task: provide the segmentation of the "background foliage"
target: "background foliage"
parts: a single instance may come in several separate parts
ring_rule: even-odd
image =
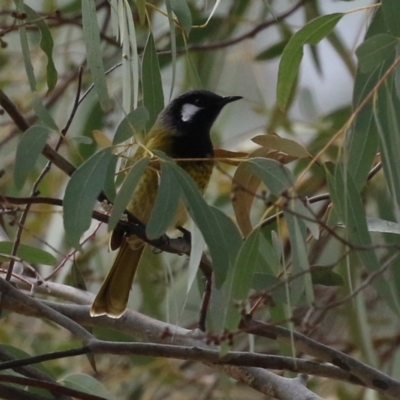
[[[5,361],[80,347],[82,338],[96,356],[65,358],[60,355],[40,369],[8,369],[0,378],[0,394],[6,398],[193,398],[290,398],[290,383],[257,380],[255,370],[246,370],[254,379],[246,381],[239,371],[210,366],[213,359],[153,345],[173,340],[184,347],[221,345],[221,351],[236,350],[244,352],[237,364],[272,368],[293,379],[288,370],[311,374],[307,389],[296,379],[290,381],[299,399],[312,395],[335,399],[399,398],[399,305],[400,109],[399,4],[398,0],[366,1],[216,1],[172,0],[147,2],[136,0],[34,2],[20,0],[3,2],[0,11],[0,99],[3,111],[0,117],[0,224],[0,272],[14,282],[20,293],[2,284],[1,361]],[[212,131],[218,162],[204,201],[189,177],[161,153],[162,188],[174,196],[158,203],[148,227],[134,231],[148,239],[162,254],[148,246],[131,294],[130,308],[153,318],[153,321],[131,312],[125,321],[89,320],[87,308],[114,258],[107,248],[109,232],[119,221],[133,187],[150,160],[130,165],[129,159],[165,104],[178,94],[196,88],[206,88],[222,95],[242,95],[244,99],[226,107]],[[185,202],[191,216],[192,247],[181,240],[157,240],[170,224],[171,210],[179,197]],[[186,329],[196,328],[204,285],[203,273],[197,270],[202,257],[202,272],[214,271],[206,333],[194,342],[185,338]],[[149,346],[117,349],[94,341],[91,334],[104,341],[145,341]],[[108,219],[96,200],[105,196],[115,204]],[[280,356],[275,358],[251,359],[252,352]],[[52,382],[81,392],[64,392]],[[91,327],[89,333],[71,322]],[[255,320],[271,324],[254,327]],[[312,356],[315,364],[301,363]],[[275,388],[268,392],[265,381]]]

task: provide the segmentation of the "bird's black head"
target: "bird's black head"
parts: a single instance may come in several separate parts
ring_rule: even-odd
[[[204,157],[212,155],[212,146],[210,138],[210,130],[214,122],[225,105],[231,102],[241,99],[241,96],[231,96],[223,97],[209,91],[203,90],[195,90],[183,94],[173,100],[163,111],[160,116],[161,122],[176,136],[175,145],[178,152],[177,157]],[[192,154],[188,155],[188,150],[189,146]]]

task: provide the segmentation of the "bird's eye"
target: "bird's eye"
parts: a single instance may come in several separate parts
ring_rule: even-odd
[[[204,105],[202,99],[198,98],[196,98],[193,103],[195,105],[199,107],[203,107]]]

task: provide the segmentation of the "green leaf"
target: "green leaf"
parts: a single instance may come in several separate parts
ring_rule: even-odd
[[[271,295],[273,299],[276,304],[287,304],[287,299],[285,286],[283,282],[278,278],[272,275],[264,273],[255,273],[253,279],[252,284],[252,288],[258,291],[262,291]]]
[[[396,94],[393,78],[389,78],[379,91],[376,97],[374,112],[375,120],[378,129],[380,146],[382,154],[382,162],[387,185],[398,210],[400,206],[400,118],[399,113],[400,101]]]
[[[367,221],[368,229],[371,233],[372,232],[391,233],[399,235],[400,233],[400,224],[395,222],[385,220],[377,218],[367,217]]]
[[[345,175],[342,165],[338,164],[335,170],[335,175],[333,176],[328,171],[327,178],[332,200],[336,211],[344,223],[347,228],[348,234],[348,239],[353,245],[367,247],[372,245],[372,243],[367,224],[364,207],[361,197],[353,180],[349,172]],[[399,308],[387,282],[383,276],[379,276],[373,283],[374,287],[396,314],[399,314]],[[369,273],[375,273],[380,267],[376,253],[372,250],[364,249],[357,252],[358,256]]]
[[[190,31],[192,26],[192,18],[190,9],[187,3],[187,0],[168,0],[171,6],[172,11],[174,12],[180,24],[188,35]]]
[[[29,18],[30,22],[35,24],[38,28],[41,34],[40,46],[42,50],[43,50],[47,57],[47,84],[50,92],[55,86],[57,82],[58,76],[53,60],[53,50],[54,44],[50,29],[48,27],[44,19],[31,8],[26,4],[24,4],[24,10]]]
[[[284,211],[285,219],[288,228],[291,247],[292,259],[292,274],[297,275],[304,272],[304,274],[288,284],[290,288],[289,292],[290,296],[290,304],[296,305],[305,291],[306,297],[309,304],[311,304],[314,300],[314,296],[311,277],[308,271],[310,271],[310,265],[308,259],[305,224],[299,216],[292,214],[296,207],[296,200],[291,200],[288,204],[288,211]]]
[[[145,24],[146,14],[146,0],[136,0],[136,5],[138,12],[140,24],[143,25]]]
[[[197,186],[193,180],[184,170],[174,163],[170,162],[170,170],[174,175],[181,188],[184,203],[189,213],[203,235],[205,241],[209,248],[212,260],[212,268],[215,275],[215,283],[217,288],[221,287],[225,280],[229,270],[234,264],[236,259],[236,255],[241,245],[242,241],[241,236],[237,228],[230,218],[226,216],[223,212],[216,208],[208,205],[203,198]]]
[[[48,265],[56,265],[57,261],[55,257],[51,254],[46,251],[31,246],[20,244],[17,250],[16,258],[17,257],[27,262],[34,264],[34,263]],[[2,241],[4,242],[0,242],[0,253],[4,254],[11,255],[14,243],[12,242]],[[0,261],[10,261],[4,257],[0,257]]]
[[[331,268],[322,266],[311,266],[311,274],[313,286],[317,284],[325,286],[343,286],[344,282],[343,278],[337,273],[333,272]]]
[[[81,144],[88,145],[93,144],[93,139],[87,136],[83,136],[79,135],[80,136],[75,136],[70,138],[69,140],[77,144]]]
[[[295,180],[293,175],[288,169],[278,162],[274,160],[262,158],[253,158],[245,162],[250,165],[253,170],[275,196],[279,196],[285,191],[289,189],[293,186]]]
[[[118,161],[118,157],[117,156],[113,154],[109,163],[107,171],[105,178],[104,185],[103,189],[105,194],[110,202],[114,202],[117,194],[116,193],[115,176],[116,166]]]
[[[244,241],[239,251],[235,265],[230,270],[226,281],[227,295],[226,301],[227,311],[225,318],[224,328],[230,331],[238,328],[238,324],[240,320],[243,307],[236,307],[236,303],[239,301],[243,301],[247,304],[247,296],[253,282],[253,278],[260,254],[259,250],[260,236],[260,229],[255,229]]]
[[[199,88],[199,89],[203,87],[200,77],[195,64],[192,59],[189,52],[186,52],[186,61],[187,69],[189,84],[190,84],[192,88]]]
[[[149,239],[156,239],[166,232],[166,231],[171,225],[177,213],[181,192],[179,183],[175,179],[175,175],[170,169],[170,163],[161,162],[161,177],[156,199],[150,218],[146,226],[146,234]]]
[[[146,127],[146,122],[149,118],[149,113],[145,107],[140,106],[131,112],[122,120],[117,129],[113,139],[113,145],[116,145],[124,141],[132,138],[135,131],[141,131]]]
[[[58,131],[59,129],[53,118],[50,113],[45,107],[43,104],[42,99],[38,93],[37,92],[33,92],[32,104],[33,108],[39,119],[41,123],[42,124],[50,128],[51,129]]]
[[[94,0],[82,0],[82,15],[83,37],[85,42],[88,65],[91,71],[96,92],[98,96],[101,106],[104,111],[108,111],[111,107],[111,99],[109,98],[104,67],[101,55],[102,55],[100,37],[100,33],[97,20],[97,12]]]
[[[281,41],[264,50],[255,57],[255,60],[260,61],[272,60],[273,59],[280,56],[289,42],[289,38]]]
[[[18,145],[16,152],[16,156],[14,170],[14,181],[17,189],[22,189],[28,175],[32,170],[39,156],[42,152],[46,144],[47,139],[51,129],[47,127],[38,125],[34,125],[24,132]]]
[[[165,1],[167,12],[169,25],[170,35],[170,41],[172,60],[172,76],[171,80],[169,98],[173,97],[172,96],[173,90],[175,86],[176,73],[177,59],[177,49],[176,40],[175,23],[172,10],[170,1]]]
[[[26,32],[26,28],[23,21],[18,19],[19,29],[19,34],[21,46],[25,69],[30,87],[32,92],[36,91],[36,80],[30,54],[28,41]],[[21,0],[17,0],[17,11],[23,14],[24,10],[24,2]]]
[[[347,151],[343,153],[345,157],[343,161],[346,167],[352,176],[359,191],[363,188],[366,182],[370,169],[378,151],[378,132],[374,117],[373,104],[373,99],[372,99],[364,105],[358,114],[352,129],[347,132],[345,148]],[[367,73],[363,73],[358,69],[354,87],[353,100],[353,109],[356,109],[373,90],[378,82],[386,72],[394,60],[394,59],[386,59],[384,63],[374,70]],[[366,34],[366,40],[382,33],[387,33],[387,27],[384,20],[381,6],[376,12]]]
[[[189,262],[188,269],[188,273],[187,292],[188,294],[192,286],[195,281],[204,250],[205,243],[204,238],[200,230],[194,222],[195,221],[191,220],[190,233],[191,231],[191,246]]]
[[[280,63],[278,75],[277,92],[277,101],[280,109],[285,110],[287,107],[293,86],[297,78],[299,66],[303,56],[303,47],[306,43],[315,45],[328,35],[329,35],[344,14],[340,13],[325,15],[317,18],[309,22],[301,29],[293,35],[283,52]]]
[[[386,34],[379,34],[374,36],[373,36],[365,41],[357,48],[356,53],[359,62],[360,70],[365,73],[370,71],[374,69],[384,62],[388,58],[393,58],[395,54],[396,45],[399,43],[399,39],[390,35]]]
[[[149,114],[149,118],[146,126],[148,131],[153,126],[157,118],[157,117],[164,107],[164,97],[161,77],[160,68],[155,47],[153,35],[150,33],[144,50],[142,70],[142,81],[143,103]]]
[[[118,27],[118,38],[122,46],[122,79],[123,83],[122,94],[122,108],[125,113],[126,114],[137,107],[139,90],[139,57],[137,49],[138,48],[136,36],[135,23],[131,6],[128,1],[120,1],[114,0],[110,2],[113,10],[112,16],[116,19],[112,26]]]
[[[71,389],[73,389],[92,395],[109,400],[115,399],[111,395],[99,381],[89,375],[83,374],[72,374],[67,376],[60,381],[63,385]]]
[[[259,135],[250,139],[254,142],[264,147],[266,147],[285,153],[294,157],[301,158],[311,157],[307,150],[304,147],[294,140],[283,138],[275,134],[267,134],[265,135]]]
[[[137,161],[131,168],[118,193],[113,206],[109,220],[108,225],[108,230],[111,231],[114,229],[122,215],[132,196],[137,185],[142,177],[145,170],[150,160],[147,156]]]
[[[96,153],[80,166],[71,177],[67,185],[64,198],[64,208],[63,220],[68,242],[76,248],[79,248],[79,241],[82,234],[90,227],[93,209],[97,198],[103,187],[109,164],[113,156],[109,147]]]
[[[382,0],[381,6],[386,24],[392,34],[397,37],[400,37],[400,26],[398,18],[400,14],[400,2],[397,0]]]

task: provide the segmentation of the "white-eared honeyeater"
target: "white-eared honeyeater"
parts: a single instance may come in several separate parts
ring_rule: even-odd
[[[161,112],[152,128],[132,159],[132,163],[150,154],[146,150],[158,150],[163,152],[171,158],[178,159],[177,163],[191,176],[203,194],[207,186],[213,169],[213,147],[210,136],[211,127],[222,109],[226,104],[241,99],[240,95],[223,97],[206,90],[197,90],[185,93],[175,99]],[[112,233],[111,244],[111,250],[119,249],[117,256],[92,305],[90,312],[91,316],[107,315],[113,318],[119,318],[125,311],[134,276],[145,244],[134,235],[127,236],[118,228]],[[159,171],[149,166],[146,170],[132,194],[127,210],[145,224],[148,222],[156,199],[158,189]],[[173,227],[178,227],[184,224],[187,218],[186,211],[181,203],[174,219]]]

